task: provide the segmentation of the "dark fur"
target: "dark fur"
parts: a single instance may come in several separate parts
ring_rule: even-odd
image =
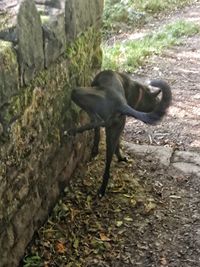
[[[104,196],[110,175],[110,166],[114,152],[115,153],[119,161],[126,161],[126,159],[121,155],[120,150],[119,140],[125,124],[126,115],[131,116],[148,124],[156,124],[164,115],[171,102],[171,90],[168,84],[162,80],[155,80],[151,81],[151,85],[159,88],[158,92],[151,93],[149,87],[134,81],[126,74],[115,72],[110,70],[106,70],[99,73],[94,79],[90,87],[78,87],[72,91],[72,100],[90,115],[91,123],[76,129],[74,129],[70,132],[76,133],[80,133],[86,130],[94,129],[95,133],[94,142],[92,153],[93,157],[98,154],[98,147],[100,136],[100,127],[105,127],[106,137],[106,164],[102,184],[99,190],[99,196]],[[163,93],[160,101],[157,96],[161,92]],[[142,97],[138,104],[138,100],[142,91]],[[133,108],[137,105],[137,110]]]

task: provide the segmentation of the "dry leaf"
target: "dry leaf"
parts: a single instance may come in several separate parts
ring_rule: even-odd
[[[132,222],[134,220],[130,217],[125,217],[124,220],[128,222]]]
[[[79,212],[78,210],[70,208],[71,216],[71,221],[74,221],[75,217]]]
[[[161,267],[167,266],[167,261],[165,257],[162,257],[160,260]]]
[[[155,209],[156,208],[156,204],[153,202],[149,202],[149,203],[145,205],[145,212],[148,213]]]
[[[110,241],[112,240],[103,233],[98,234],[100,235],[100,239],[103,241]]]
[[[117,227],[120,227],[123,223],[123,221],[117,221],[116,224]]]
[[[76,249],[78,249],[79,244],[79,240],[76,238],[73,244],[73,247]]]
[[[61,254],[65,253],[66,249],[65,245],[63,244],[65,243],[63,243],[59,241],[59,242],[56,243],[55,248],[56,251]]]

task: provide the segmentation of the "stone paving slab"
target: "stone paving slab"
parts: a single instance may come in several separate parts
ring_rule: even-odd
[[[174,151],[172,148],[168,147],[159,146],[145,145],[140,145],[128,142],[123,142],[123,145],[127,152],[131,154],[142,156],[149,156],[156,159],[160,161],[161,164],[165,166],[174,168],[188,175],[189,174],[194,174],[200,177],[200,153],[195,151]]]
[[[163,165],[168,166],[170,165],[170,160],[172,156],[173,152],[173,149],[169,147],[158,146],[146,145],[140,145],[128,142],[124,142],[123,145],[126,150],[128,153],[143,156],[152,156],[152,158],[155,158],[159,160]]]

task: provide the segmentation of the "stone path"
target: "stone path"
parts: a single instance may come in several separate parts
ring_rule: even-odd
[[[149,157],[153,159],[156,158],[162,164],[169,168],[172,168],[181,172],[187,175],[194,174],[198,176],[200,179],[200,153],[199,153],[195,151],[184,151],[174,150],[170,147],[159,146],[143,145],[139,145],[127,142],[124,142],[124,148],[125,146],[127,152],[131,154],[136,155],[147,157]]]

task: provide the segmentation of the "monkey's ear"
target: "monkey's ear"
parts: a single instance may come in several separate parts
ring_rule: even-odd
[[[161,90],[162,89],[157,89],[156,91],[152,92],[151,93],[152,96],[155,97],[156,97],[160,94]]]

